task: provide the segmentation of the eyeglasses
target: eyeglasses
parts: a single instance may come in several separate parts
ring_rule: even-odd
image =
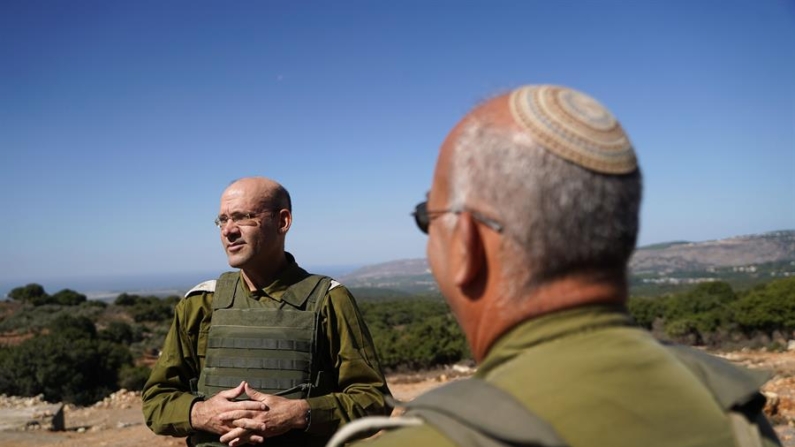
[[[224,229],[230,221],[238,226],[253,226],[257,225],[257,221],[254,216],[265,213],[272,213],[276,210],[266,210],[261,212],[255,213],[250,212],[246,213],[233,213],[229,216],[223,215],[218,216],[214,221],[215,225],[220,229]]]
[[[504,226],[495,220],[475,211],[463,209],[451,209],[431,211],[427,210],[427,200],[418,204],[412,214],[418,227],[423,233],[428,234],[428,228],[431,221],[439,216],[450,213],[458,215],[465,211],[470,213],[474,219],[480,222],[498,233],[502,233]]]

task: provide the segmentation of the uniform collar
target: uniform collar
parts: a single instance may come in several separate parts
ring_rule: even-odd
[[[517,356],[522,352],[540,344],[550,343],[569,336],[607,327],[636,326],[634,322],[624,306],[618,305],[590,305],[560,311],[545,315],[522,322],[501,336],[492,346],[484,359],[479,366],[476,376],[483,378],[491,371]]]
[[[277,275],[275,279],[269,284],[262,288],[252,291],[247,291],[249,297],[256,299],[263,297],[267,297],[281,302],[281,297],[288,288],[294,284],[307,277],[310,273],[299,267],[293,255],[286,251],[285,253],[287,264]],[[245,290],[246,288],[241,274],[241,279],[240,283]]]

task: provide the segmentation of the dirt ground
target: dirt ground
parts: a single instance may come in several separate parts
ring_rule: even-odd
[[[64,411],[66,431],[54,432],[41,428],[22,430],[0,431],[0,445],[7,447],[40,446],[62,446],[73,447],[92,446],[137,447],[143,445],[149,447],[172,447],[185,445],[183,439],[157,436],[150,432],[143,422],[139,393],[121,391],[92,406],[80,408],[66,406]],[[762,388],[770,400],[767,410],[785,447],[795,447],[795,352],[773,353],[754,351],[743,351],[722,355],[727,359],[747,366],[771,371],[775,376]],[[424,373],[395,375],[388,377],[390,388],[398,400],[410,400],[427,390],[452,380],[468,376],[467,371],[447,370]]]

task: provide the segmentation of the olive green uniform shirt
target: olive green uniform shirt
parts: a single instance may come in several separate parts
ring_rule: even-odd
[[[331,288],[319,310],[321,322],[319,337],[325,340],[321,345],[322,370],[332,373],[336,383],[335,392],[307,399],[311,412],[310,424],[305,431],[316,435],[329,436],[343,423],[367,415],[381,415],[389,412],[384,397],[389,391],[377,357],[372,339],[353,297],[342,285]],[[161,354],[142,392],[144,418],[148,426],[157,434],[184,437],[196,432],[190,424],[191,405],[200,398],[191,393],[189,384],[191,379],[198,379],[204,363],[212,312],[213,292],[203,292],[191,295],[177,304],[173,323],[165,340]],[[236,296],[254,300],[270,300],[277,306],[287,288],[309,275],[298,266],[291,255],[287,254],[289,264],[274,282],[263,289],[251,292],[239,281]]]
[[[551,425],[569,446],[652,447],[726,447],[735,445],[729,420],[711,394],[691,372],[645,330],[635,327],[629,315],[619,308],[595,306],[559,312],[527,321],[513,328],[495,343],[478,369],[476,376],[508,392],[531,411]],[[429,424],[396,430],[362,443],[371,447],[404,446],[452,446],[452,442]],[[768,445],[778,445],[772,439]]]

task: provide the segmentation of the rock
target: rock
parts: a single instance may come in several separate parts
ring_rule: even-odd
[[[470,374],[474,373],[474,368],[468,365],[458,364],[456,364],[452,366],[453,371],[457,373],[464,374]]]
[[[774,416],[779,414],[780,396],[776,393],[767,391],[763,391],[763,395],[765,396],[766,400],[764,411],[769,417]]]
[[[0,430],[19,430],[44,429],[60,431],[64,429],[64,425],[63,404],[51,404],[32,398],[25,400],[7,408],[0,408]]]
[[[790,351],[791,351],[795,350],[795,340],[789,340],[787,343],[787,350]]]
[[[65,429],[64,409],[64,405],[62,403],[54,416],[53,415],[51,426],[51,431],[64,431]]]

